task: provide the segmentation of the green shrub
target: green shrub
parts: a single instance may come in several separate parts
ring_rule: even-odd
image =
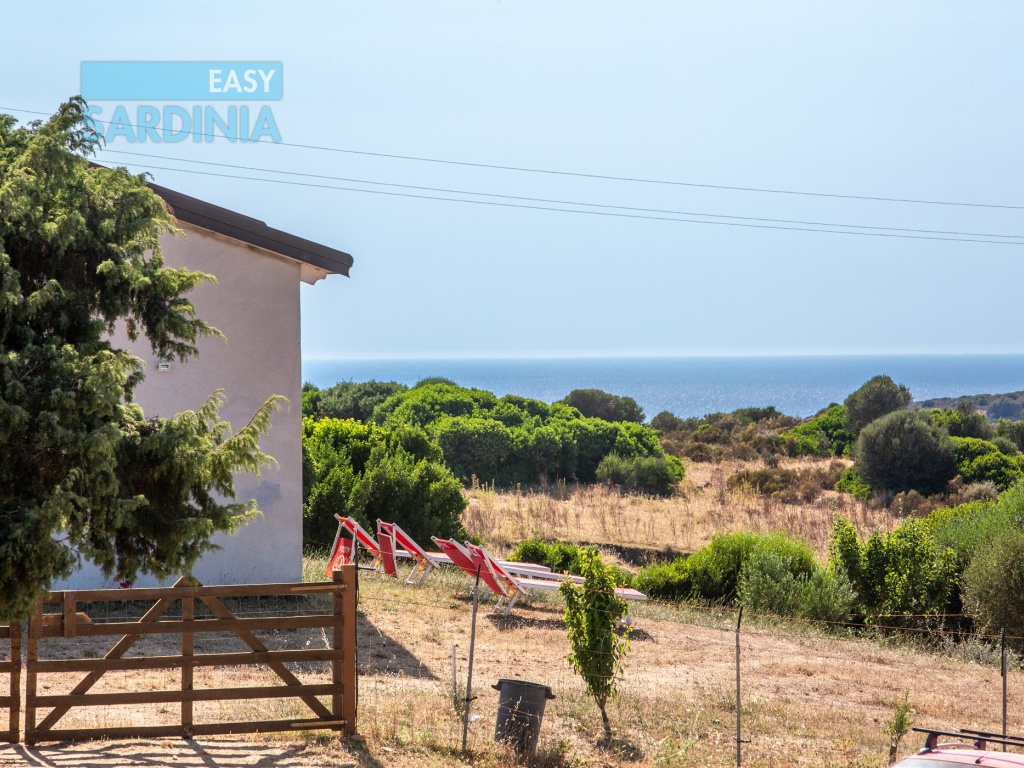
[[[933,410],[928,413],[933,422],[942,427],[953,437],[974,438],[989,440],[994,436],[994,431],[984,413],[975,411],[972,405],[967,402],[959,402],[956,408],[943,410]]]
[[[923,494],[937,493],[945,489],[947,484],[957,473],[953,446],[947,434],[920,412],[896,411],[875,420],[861,430],[854,452],[856,471],[868,485],[895,492],[914,489]]]
[[[580,411],[583,416],[600,419],[611,422],[624,421],[643,423],[645,419],[643,410],[632,397],[614,395],[598,389],[578,389],[572,391],[561,402]]]
[[[850,614],[856,603],[856,593],[851,582],[842,572],[829,568],[820,568],[803,582],[801,594],[800,616],[817,621],[838,622],[845,622],[849,620]]]
[[[614,452],[603,458],[596,471],[596,479],[600,482],[616,485],[629,492],[652,496],[666,497],[674,494],[684,474],[682,465],[676,457],[656,456],[637,456],[629,460]]]
[[[846,620],[857,597],[848,579],[842,572],[816,566],[808,573],[803,564],[784,554],[765,546],[757,546],[744,565],[741,574],[739,590],[739,601],[755,610],[769,612],[781,616],[834,622]]]
[[[991,441],[1000,451],[1002,453],[1009,456],[1012,456],[1020,454],[1020,450],[1016,443],[1008,438],[1000,436],[996,436]]]
[[[688,421],[677,417],[672,413],[668,411],[662,411],[651,420],[650,425],[659,431],[666,434],[678,431],[687,427]]]
[[[651,598],[669,601],[678,601],[690,599],[690,583],[684,569],[685,558],[679,558],[672,563],[655,563],[641,569],[633,579],[633,586]]]
[[[303,386],[302,411],[303,415],[315,418],[355,419],[361,421],[368,421],[377,407],[394,394],[406,391],[407,387],[396,382],[367,381],[362,383],[342,382],[322,390],[308,383]]]
[[[756,611],[773,613],[780,616],[795,616],[799,611],[802,593],[802,584],[795,574],[792,561],[787,557],[769,549],[755,547],[742,567],[738,587],[738,598],[741,603]]]
[[[405,427],[394,429],[348,420],[306,418],[303,422],[303,537],[307,546],[327,547],[334,538],[337,523],[332,515],[352,516],[365,527],[372,528],[378,517],[398,524],[415,538],[425,540],[432,536],[466,536],[460,518],[467,504],[458,482],[440,461],[440,452],[421,430]]]
[[[890,533],[873,532],[864,542],[859,541],[851,523],[841,516],[835,520],[830,546],[830,567],[837,573],[849,579],[858,593],[861,603],[868,611],[895,614],[905,613],[915,616],[955,613],[958,607],[959,577],[956,554],[951,549],[937,546],[932,532],[933,524],[925,519],[907,520]]]
[[[1024,421],[1001,418],[997,423],[995,430],[997,436],[1008,439],[1014,443],[1020,450],[1024,451]]]
[[[811,547],[782,533],[758,534],[746,531],[716,534],[710,543],[688,557],[679,557],[670,565],[657,564],[641,569],[634,579],[634,586],[652,597],[672,600],[697,599],[714,602],[732,602],[736,599],[740,575],[744,564],[756,547],[784,558],[791,563],[793,572],[800,576],[809,576],[817,566]]]
[[[908,388],[903,385],[898,385],[888,376],[880,375],[871,379],[846,398],[844,404],[846,409],[845,420],[845,428],[855,438],[868,424],[890,413],[904,409],[910,405],[912,397]]]
[[[985,632],[995,632],[1002,628],[1006,629],[1008,635],[1016,637],[1024,636],[1024,602],[1020,599],[1024,591],[1024,531],[1014,530],[1005,533],[975,554],[964,574],[963,583],[963,600],[966,610],[975,616],[978,626]]]
[[[548,544],[542,540],[538,539],[529,539],[522,542],[513,550],[508,559],[516,562],[531,563],[539,565],[545,565],[548,553]]]
[[[611,453],[603,458],[597,468],[596,473],[596,479],[602,483],[620,486],[625,486],[630,479],[631,462],[623,457],[616,453]]]
[[[833,404],[812,418],[781,433],[780,437],[785,441],[786,452],[792,456],[843,456],[849,452],[853,438],[846,428],[846,407],[838,404]]]
[[[872,487],[864,481],[857,472],[855,466],[850,466],[845,469],[834,487],[836,491],[847,493],[857,499],[865,502],[870,500],[872,495]]]

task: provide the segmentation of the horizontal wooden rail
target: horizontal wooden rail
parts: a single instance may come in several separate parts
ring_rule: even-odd
[[[160,588],[138,588],[71,591],[56,591],[48,593],[43,599],[44,604],[63,604],[66,594],[72,594],[77,602],[119,602],[144,601],[168,599],[175,600],[184,597],[194,597],[198,599],[205,597],[287,597],[321,593],[329,594],[344,590],[347,586],[342,582],[303,582],[301,583],[280,583],[202,586],[179,586]]]
[[[49,660],[37,662],[34,668],[38,673],[57,673],[107,671],[133,671],[176,668],[185,665],[195,667],[222,666],[241,666],[259,664],[329,661],[342,658],[342,652],[329,649],[285,650],[259,652],[236,652],[197,654],[192,656],[169,655],[165,656],[111,659],[81,659]]]
[[[80,637],[166,634],[225,632],[311,628],[321,628],[333,626],[337,619],[331,614],[308,614],[299,616],[276,617],[236,618],[224,619],[216,618],[187,621],[170,619],[160,621],[138,622],[75,623],[75,634]],[[67,636],[64,623],[57,621],[52,624],[44,623],[41,629],[40,638],[58,638]]]
[[[190,736],[222,735],[272,732],[347,728],[350,724],[345,719],[329,720],[311,719],[307,720],[283,720],[253,721],[223,724],[194,724],[187,730]],[[47,740],[68,741],[103,738],[112,739],[156,738],[167,737],[183,737],[183,727],[176,725],[167,726],[141,726],[48,730],[46,734]]]
[[[46,695],[29,697],[27,704],[40,707],[72,706],[70,707],[178,703],[184,701],[208,701],[256,699],[272,699],[310,696],[331,695],[335,689],[332,683],[323,684],[242,687],[234,688],[215,688],[187,691],[178,690],[107,693],[76,695]]]

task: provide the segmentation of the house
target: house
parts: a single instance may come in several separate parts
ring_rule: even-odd
[[[292,405],[274,416],[269,433],[261,440],[261,448],[279,463],[263,470],[261,482],[248,475],[238,477],[235,487],[238,500],[255,499],[265,518],[255,520],[233,536],[218,534],[214,540],[222,549],[205,555],[192,573],[205,584],[301,581],[302,553],[301,367],[300,282],[314,284],[332,274],[348,275],[353,259],[348,254],[272,228],[260,221],[156,185],[151,186],[170,206],[185,237],[166,235],[160,242],[166,266],[190,268],[215,275],[218,282],[205,284],[190,295],[198,316],[222,332],[226,338],[205,338],[198,343],[199,355],[184,364],[156,358],[144,338],[132,343],[122,334],[115,339],[115,346],[129,349],[146,363],[146,379],[136,390],[136,400],[148,416],[168,417],[186,410],[195,410],[215,391],[222,388],[227,398],[220,416],[240,429],[271,394],[285,395]],[[65,583],[53,587],[82,589],[115,586],[89,563]],[[143,576],[136,585],[153,585],[155,580]]]

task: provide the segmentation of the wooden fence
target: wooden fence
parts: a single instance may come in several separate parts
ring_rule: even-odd
[[[333,582],[215,586],[204,586],[184,578],[168,588],[52,592],[42,598],[27,627],[24,742],[114,738],[181,737],[218,734],[331,729],[354,735],[356,723],[356,615],[357,575],[355,566],[344,566],[335,572]],[[56,728],[68,712],[80,707],[138,705],[179,704],[181,713],[174,724]],[[312,713],[307,717],[270,720],[194,721],[193,703],[206,702],[279,699],[299,698]],[[319,594],[330,595],[330,612],[248,617],[237,617],[225,604],[222,598],[277,598]],[[280,683],[245,687],[194,688],[194,671],[201,667],[263,665],[275,673]],[[132,672],[146,670],[179,671],[180,686],[173,690],[123,690],[88,693],[108,671]],[[121,636],[102,658],[40,659],[40,642],[47,639],[112,637]],[[13,625],[9,629],[0,627],[0,638],[11,637],[11,661],[0,665],[11,677],[11,696],[0,699],[10,710],[10,731],[0,733],[0,740],[19,741],[21,629]],[[253,633],[268,630],[296,630],[309,628],[330,630],[330,647],[272,651]],[[180,635],[180,655],[125,655],[142,637]],[[106,604],[154,602],[137,621],[95,620],[89,615]],[[196,636],[207,633],[233,633],[249,651],[196,653]],[[329,662],[331,682],[305,684],[285,665],[294,662]],[[69,694],[39,694],[40,675],[57,674],[65,679],[84,674]],[[210,617],[196,618],[197,600]],[[180,601],[180,615],[166,615]],[[49,710],[40,720],[38,710]]]
[[[0,626],[0,639],[9,639],[9,660],[0,663],[0,676],[7,674],[9,680],[8,695],[0,697],[0,709],[4,708],[8,710],[8,729],[0,732],[0,741],[9,742],[17,742],[19,738],[21,661],[22,628],[20,623],[13,623],[6,626]]]

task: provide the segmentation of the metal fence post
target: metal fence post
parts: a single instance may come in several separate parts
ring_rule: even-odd
[[[479,599],[480,567],[478,564],[473,594],[473,604],[470,645],[468,661],[468,671],[464,715],[462,743],[462,752],[467,752],[468,727],[470,716],[470,705],[473,698],[472,693],[472,679],[475,645],[475,637]]]

